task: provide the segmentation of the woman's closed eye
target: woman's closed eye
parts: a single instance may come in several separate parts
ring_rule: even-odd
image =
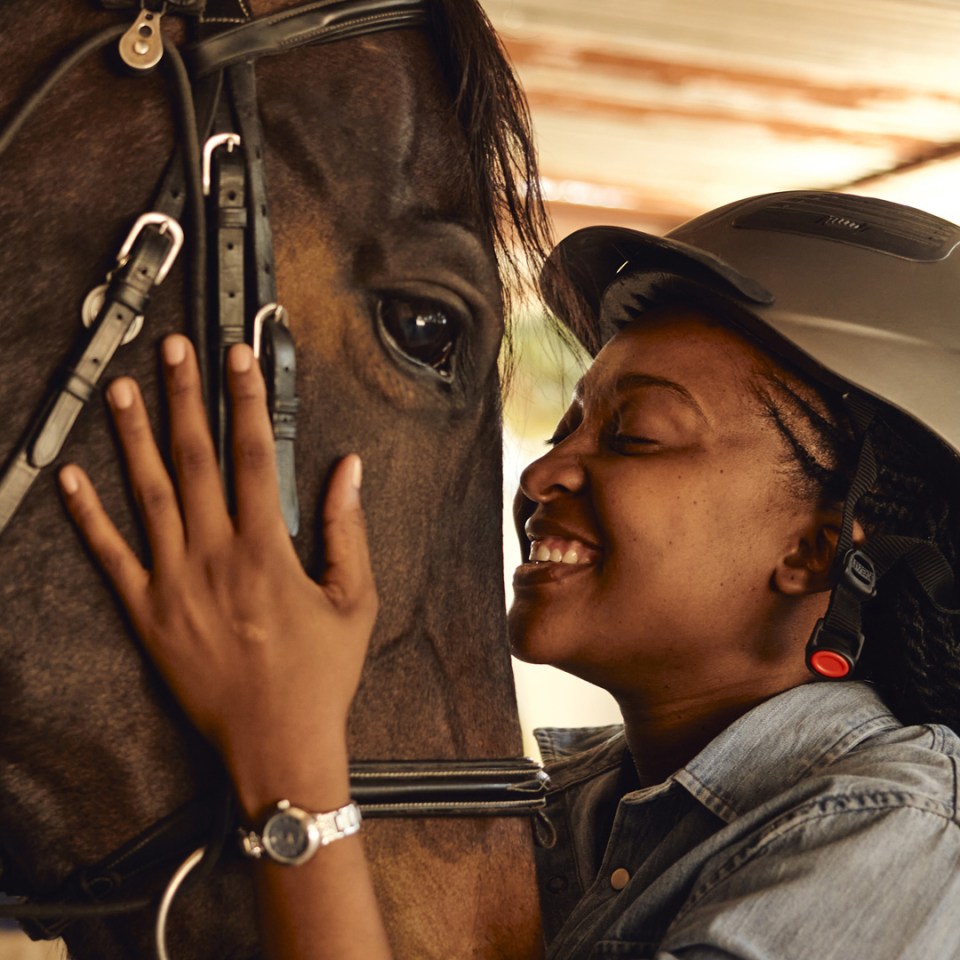
[[[611,446],[615,449],[626,453],[635,452],[641,448],[648,450],[652,447],[657,446],[660,442],[651,437],[618,431],[611,435],[608,441]]]

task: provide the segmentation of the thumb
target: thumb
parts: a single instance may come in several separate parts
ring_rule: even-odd
[[[337,606],[350,607],[371,600],[376,603],[375,590],[371,568],[365,521],[360,499],[360,490],[362,478],[362,462],[357,454],[349,454],[334,468],[323,510],[324,543],[327,567],[322,583],[331,601]]]

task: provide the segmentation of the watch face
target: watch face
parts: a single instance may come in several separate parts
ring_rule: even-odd
[[[309,842],[309,835],[305,824],[298,817],[285,813],[279,813],[272,816],[266,823],[263,835],[263,842],[268,851],[278,858],[285,860],[294,860],[303,854],[307,849]]]

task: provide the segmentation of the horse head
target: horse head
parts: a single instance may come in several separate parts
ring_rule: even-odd
[[[546,235],[533,180],[533,153],[521,97],[483,13],[471,1],[433,0],[425,23],[298,47],[256,60],[256,92],[276,268],[273,280],[297,349],[296,477],[301,516],[296,548],[310,571],[324,566],[317,508],[331,463],[353,449],[365,459],[365,501],[382,612],[354,709],[350,741],[355,758],[490,757],[517,754],[519,744],[502,614],[498,353],[503,327],[503,272],[513,236],[540,252]],[[86,556],[57,502],[51,469],[39,476],[0,540],[0,824],[1,888],[41,898],[61,894],[65,881],[81,896],[117,882],[104,858],[173,812],[218,791],[223,775],[211,749],[193,732],[141,653],[107,585]],[[6,240],[0,260],[4,329],[0,455],[16,449],[48,396],[50,380],[83,338],[79,308],[89,290],[114,268],[113,256],[136,215],[149,208],[179,132],[168,73],[121,77],[113,55],[95,55],[80,64],[23,126],[4,154],[0,209]],[[367,839],[380,896],[399,956],[527,956],[538,935],[526,823],[503,820],[371,822]],[[7,116],[64,53],[98,29],[133,21],[136,10],[81,10],[74,0],[54,0],[41,10],[14,3],[0,8],[0,110]],[[175,957],[250,957],[258,952],[250,888],[244,864],[229,857],[174,904],[168,943]],[[156,342],[184,326],[190,295],[190,216],[184,254],[155,294],[140,336],[119,349],[107,375],[132,374],[157,410]],[[86,466],[128,538],[142,543],[104,411],[95,400],[81,415],[61,454]],[[76,958],[150,954],[151,910],[109,919],[83,919],[64,928],[63,937]],[[123,879],[127,896],[153,896],[176,864],[167,862]],[[166,13],[161,28],[169,42],[188,49],[194,28]],[[271,2],[258,17],[290,6]]]

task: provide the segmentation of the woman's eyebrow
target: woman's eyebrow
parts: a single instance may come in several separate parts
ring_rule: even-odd
[[[704,423],[709,424],[708,419],[700,405],[685,386],[669,379],[649,374],[639,373],[627,373],[618,378],[614,385],[614,392],[619,394],[638,388],[656,387],[669,390],[690,408]],[[576,384],[574,396],[576,400],[582,401],[583,393],[583,379]]]

